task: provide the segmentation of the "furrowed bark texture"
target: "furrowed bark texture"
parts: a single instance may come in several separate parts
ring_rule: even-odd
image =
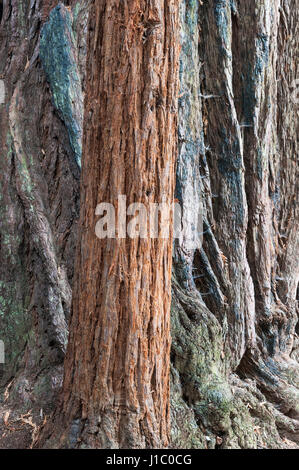
[[[0,259],[0,338],[5,343],[5,362],[2,372],[1,385],[9,387],[10,398],[28,409],[38,402],[41,408],[52,407],[53,396],[61,386],[62,366],[67,340],[67,319],[69,315],[71,299],[71,283],[73,276],[73,257],[76,235],[76,223],[79,205],[79,170],[68,134],[68,124],[77,121],[78,128],[83,127],[79,117],[69,108],[69,119],[55,105],[69,100],[68,84],[61,81],[61,69],[66,78],[75,79],[77,74],[76,41],[71,35],[71,15],[63,5],[52,22],[53,34],[49,35],[47,46],[56,62],[51,65],[57,74],[47,82],[45,63],[40,53],[40,37],[44,22],[48,20],[48,14],[58,2],[8,0],[0,3],[3,7],[0,28],[0,74],[5,86],[5,101],[0,106],[0,160],[1,210],[0,233],[1,244]],[[58,50],[59,42],[63,44],[65,59],[63,64]],[[65,68],[66,57],[70,58],[68,64],[69,69]],[[52,102],[52,92],[55,88],[56,97]]]
[[[173,290],[173,424],[173,440],[176,447],[188,437],[190,446],[238,448],[298,446],[298,352],[296,301],[298,278],[298,237],[298,203],[296,206],[297,107],[294,101],[294,81],[298,74],[295,53],[298,48],[298,4],[294,1],[220,1],[182,2],[181,9],[182,26],[181,89],[179,138],[180,152],[177,176],[177,194],[182,200],[196,179],[203,203],[203,243],[198,250],[189,253],[183,245],[177,247],[175,254]],[[198,203],[198,193],[188,203],[196,207]],[[190,417],[186,427],[186,416]]]
[[[157,183],[157,176],[163,171],[156,148],[167,148],[165,129],[170,125],[169,103],[175,108],[173,90],[165,84],[167,62],[162,57],[166,27],[157,14],[130,14],[131,23],[126,23],[128,11],[114,24],[118,9],[101,11],[97,3],[134,5],[139,2],[73,2],[71,11],[51,1],[14,2],[5,0],[1,24],[0,65],[6,87],[5,105],[0,105],[1,125],[1,227],[0,339],[4,340],[7,354],[2,384],[9,385],[12,406],[20,397],[27,409],[53,404],[53,392],[61,383],[61,365],[65,345],[73,267],[78,191],[78,146],[82,122],[78,112],[78,76],[88,92],[85,122],[87,151],[83,165],[82,201],[89,201],[82,213],[82,255],[89,263],[76,285],[74,301],[83,323],[79,326],[74,316],[64,392],[64,423],[54,416],[59,429],[65,426],[64,446],[164,446],[168,410],[162,406],[161,431],[154,431],[157,410],[148,399],[146,407],[152,410],[136,429],[149,389],[145,388],[140,396],[131,377],[134,367],[144,382],[152,376],[155,403],[165,403],[167,393],[157,389],[156,374],[168,375],[156,356],[150,367],[146,367],[145,354],[150,359],[161,338],[149,345],[142,335],[138,343],[135,332],[143,330],[149,321],[149,336],[158,325],[157,301],[170,302],[162,293],[169,274],[150,273],[152,257],[157,256],[159,246],[111,241],[111,257],[103,255],[103,246],[94,236],[94,210],[101,197],[113,203],[121,191],[135,202],[143,187],[140,203],[160,197],[163,180]],[[198,249],[190,251],[184,242],[176,242],[173,260],[171,330],[171,447],[192,448],[298,448],[298,368],[299,350],[296,293],[298,282],[298,207],[296,180],[298,117],[297,87],[298,0],[180,0],[180,34],[181,44],[176,195],[184,209],[199,212],[202,204],[203,221]],[[85,76],[87,15],[90,5],[93,9],[90,35],[94,40]],[[128,299],[132,299],[132,311],[141,310],[141,295],[145,309],[154,321],[144,317],[144,325],[128,316]],[[114,312],[122,307],[122,321],[130,325],[130,333],[122,338]],[[100,317],[88,314],[102,309],[106,330],[97,328]],[[90,80],[101,70],[98,86],[105,85],[98,94]],[[101,66],[100,45],[111,54]],[[95,173],[93,185],[87,185],[88,171]],[[99,379],[97,372],[105,363],[108,369]],[[169,266],[169,248],[165,247],[165,265]],[[149,300],[147,284],[157,293]],[[53,436],[47,445],[62,446]],[[74,31],[74,41],[70,39],[70,21]],[[163,336],[165,352],[170,343]],[[55,52],[67,49],[67,56]],[[85,291],[79,300],[79,287]],[[130,379],[121,384],[123,375]],[[134,266],[132,260],[141,253]]]
[[[98,239],[95,233],[97,218],[95,211],[98,204],[107,202],[117,206],[119,195],[127,196],[127,205],[141,201],[148,209],[150,203],[161,202],[171,205],[174,197],[177,115],[178,64],[179,60],[178,21],[178,7],[175,1],[117,1],[95,2],[90,11],[86,84],[80,229],[69,343],[65,364],[65,373],[61,405],[56,414],[59,421],[62,414],[60,443],[55,429],[53,437],[56,445],[74,447],[163,447],[168,444],[169,432],[170,299],[171,284],[172,236],[163,239],[161,230],[158,238],[132,239],[118,232],[118,238]]]

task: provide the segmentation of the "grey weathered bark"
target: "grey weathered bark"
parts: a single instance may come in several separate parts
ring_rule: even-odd
[[[184,172],[178,172],[178,195],[184,202],[184,195],[196,179],[204,204],[204,232],[202,249],[187,253],[182,246],[177,248],[174,265],[173,300],[173,359],[175,380],[173,411],[174,422],[191,407],[195,421],[202,433],[195,432],[192,426],[174,426],[174,444],[179,445],[188,434],[190,444],[214,447],[282,447],[288,444],[285,437],[298,444],[298,353],[296,299],[298,276],[298,240],[295,235],[298,225],[298,208],[295,188],[297,148],[296,134],[298,109],[292,98],[292,86],[298,72],[294,56],[298,46],[297,22],[298,6],[295,1],[232,1],[221,0],[212,2],[182,2],[183,43],[181,87],[181,148],[178,168],[184,167]],[[197,194],[193,199],[193,205],[199,199]]]
[[[181,0],[181,52],[179,114],[179,152],[177,166],[177,197],[185,207],[191,206],[197,210],[201,198],[204,208],[203,247],[193,252],[176,243],[173,269],[171,422],[173,447],[218,448],[254,448],[298,446],[298,321],[296,306],[298,242],[296,235],[298,224],[298,207],[296,189],[297,128],[298,104],[294,101],[296,94],[298,35],[298,2],[294,0],[216,0],[212,1]],[[17,9],[17,1],[5,2],[1,27],[0,62],[7,89],[6,106],[1,105],[1,216],[1,338],[8,345],[3,384],[7,384],[14,378],[11,389],[14,400],[20,395],[30,409],[34,398],[37,405],[44,404],[54,381],[61,377],[65,329],[63,315],[57,315],[56,304],[61,305],[67,314],[70,299],[69,287],[73,274],[72,267],[78,192],[78,173],[68,127],[72,121],[60,110],[58,115],[51,101],[59,68],[46,78],[47,63],[38,58],[39,16],[45,19],[56,2],[34,1],[34,8],[22,1],[23,9]],[[41,232],[28,207],[28,172],[21,171],[17,157],[22,152],[26,158],[30,177],[35,181],[34,204],[40,210],[42,199],[44,206],[42,213],[49,222],[45,231],[53,236],[52,248],[44,255]],[[83,57],[85,48],[84,19],[87,10],[74,3],[75,28],[79,30],[79,72],[84,75]],[[20,97],[42,110],[43,120],[36,114],[26,120],[22,113],[22,100],[12,100],[18,91]],[[64,262],[67,268],[68,282],[61,285],[58,268]],[[49,30],[56,33],[57,23],[53,17]],[[59,219],[59,206],[64,208]]]
[[[5,343],[6,362],[2,372],[2,385],[10,385],[11,398],[27,407],[35,403],[38,397],[41,407],[51,406],[55,393],[61,387],[62,365],[67,339],[67,318],[69,314],[71,298],[71,283],[73,276],[73,254],[76,237],[76,222],[79,205],[79,179],[80,173],[67,132],[67,121],[59,109],[55,108],[52,95],[53,83],[47,82],[45,70],[39,51],[41,28],[50,11],[58,2],[32,1],[4,1],[0,32],[0,73],[5,85],[5,102],[0,105],[1,133],[0,137],[1,159],[1,251],[0,284],[1,294],[0,337]],[[75,55],[75,40],[69,36],[70,27],[64,19],[54,18],[52,22],[58,37],[64,44],[66,55]],[[66,94],[65,84],[58,75],[55,79],[57,102],[62,101]],[[50,38],[48,46],[55,56],[57,45]],[[65,64],[59,64],[58,56],[55,71],[59,71]],[[75,77],[77,65],[75,61],[72,65]]]

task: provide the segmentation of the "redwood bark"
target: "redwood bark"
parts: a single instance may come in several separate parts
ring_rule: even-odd
[[[176,196],[184,207],[197,211],[200,197],[203,203],[203,244],[196,250],[186,250],[184,244],[176,244],[173,269],[171,379],[171,447],[182,448],[286,448],[299,446],[298,382],[299,336],[296,291],[298,283],[298,211],[296,172],[298,121],[297,85],[298,15],[297,0],[180,0],[180,22],[181,50]],[[0,104],[0,191],[0,339],[4,340],[6,357],[1,392],[9,385],[9,400],[0,406],[0,447],[12,446],[16,442],[6,426],[2,433],[4,406],[17,416],[20,401],[24,412],[33,409],[35,422],[39,424],[41,407],[46,414],[55,406],[55,392],[60,388],[62,363],[67,335],[67,319],[70,305],[76,225],[79,171],[69,136],[79,99],[69,112],[62,106],[78,86],[78,68],[84,90],[87,11],[95,2],[86,0],[66,2],[72,9],[52,0],[5,0],[0,27],[0,74],[6,86],[5,104]],[[82,419],[80,377],[76,377],[76,388],[64,415],[59,406],[55,419],[56,433],[61,438],[61,427],[66,431],[65,445],[82,446],[89,429],[95,442],[99,422],[93,427]],[[73,59],[73,68],[67,74],[57,49],[66,51]],[[58,446],[54,433],[47,445]],[[70,29],[76,33],[76,45],[71,39]],[[134,83],[141,79],[135,69]],[[95,257],[93,271],[100,267]],[[97,365],[92,362],[90,369],[93,374]],[[72,418],[74,409],[79,409],[76,419]],[[41,35],[44,47],[38,48]],[[116,418],[111,429],[115,434]],[[43,33],[47,23],[47,38]]]
[[[148,207],[150,202],[173,203],[176,147],[178,68],[178,6],[176,1],[115,0],[95,3],[91,9],[89,28],[84,131],[80,226],[72,314],[61,406],[55,415],[62,415],[60,441],[55,445],[77,447],[84,446],[101,448],[114,447],[127,448],[166,447],[169,440],[169,381],[172,236],[167,239],[140,239],[120,238],[99,240],[94,233],[97,220],[95,209],[99,203],[108,202],[116,206],[119,195],[127,195],[127,203],[142,202]]]

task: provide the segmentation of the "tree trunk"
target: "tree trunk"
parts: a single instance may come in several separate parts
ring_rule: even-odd
[[[294,101],[294,82],[298,74],[294,53],[298,44],[296,1],[263,0],[247,1],[216,0],[212,2],[182,2],[181,11],[182,24],[181,87],[177,184],[177,196],[184,203],[196,208],[201,197],[203,204],[203,243],[199,250],[187,251],[183,245],[176,247],[174,262],[172,329],[173,388],[172,395],[173,444],[178,447],[183,442],[195,447],[255,448],[295,446],[299,441],[298,403],[299,397],[298,338],[296,334],[296,292],[298,281],[298,236],[298,207],[295,188],[297,147],[296,132],[297,107]]]
[[[143,203],[148,209],[150,203],[164,202],[171,206],[174,195],[174,169],[177,137],[178,29],[178,9],[175,1],[164,2],[160,0],[150,1],[131,1],[97,2],[90,11],[85,109],[80,226],[70,334],[62,395],[62,404],[57,411],[58,419],[62,416],[60,442],[55,428],[55,445],[70,446],[138,448],[168,446],[169,436],[170,296],[172,245],[172,234],[167,238],[150,239],[149,234],[143,239],[131,238],[118,231],[115,238],[97,239],[95,232],[97,217],[95,213],[98,204],[105,202],[117,205],[118,197],[125,194],[128,203]]]
[[[65,385],[59,409],[64,411],[62,422],[55,416],[59,439],[46,440],[50,446],[161,446],[166,444],[168,409],[163,408],[163,429],[154,430],[158,401],[165,402],[168,393],[151,384],[155,401],[145,403],[150,411],[135,435],[136,421],[145,413],[142,404],[148,388],[140,396],[131,375],[134,367],[147,385],[155,364],[170,345],[164,336],[165,348],[146,369],[145,355],[152,357],[162,331],[148,347],[147,340],[158,324],[141,325],[141,294],[143,311],[157,319],[160,314],[150,303],[161,301],[167,274],[150,277],[152,259],[164,250],[169,264],[170,247],[119,240],[110,240],[111,255],[104,252],[104,244],[94,237],[96,203],[103,201],[114,202],[118,194],[129,194],[127,203],[134,202],[156,201],[166,180],[157,182],[161,152],[145,158],[145,149],[137,143],[165,149],[166,130],[174,117],[165,102],[176,105],[171,87],[164,90],[167,62],[159,59],[164,38],[170,41],[165,22],[137,14],[129,25],[124,23],[125,15],[112,27],[113,17],[95,16],[95,2],[64,2],[68,9],[54,1],[4,1],[0,26],[0,73],[6,87],[5,104],[0,104],[1,186],[0,340],[5,342],[6,361],[2,381],[10,410],[22,403],[23,411],[54,408],[56,392],[60,387],[70,305],[79,190],[80,137],[82,130],[80,79],[83,91],[87,85],[86,146],[83,168],[82,199],[90,205],[82,208],[80,246],[87,248],[78,259],[74,306],[83,323],[79,332],[74,311]],[[173,259],[171,325],[171,379],[170,402],[171,426],[170,447],[184,448],[286,448],[299,446],[298,391],[299,344],[296,293],[298,282],[298,209],[296,178],[298,95],[297,91],[298,9],[296,0],[180,0],[180,32],[181,42],[176,195],[184,210],[201,211],[203,216],[202,242],[192,251],[182,242],[176,241]],[[129,312],[137,312],[134,337],[130,322],[130,336],[123,337],[117,329],[118,315],[108,315],[108,306],[96,324],[100,302],[111,292],[110,311],[122,311],[122,322],[129,322],[128,299],[136,300]],[[86,73],[85,60],[88,6],[92,6],[90,37],[94,37]],[[163,373],[166,385],[167,370],[158,364],[152,378]],[[111,335],[97,336],[104,321]],[[137,333],[145,333],[143,353],[141,339],[134,350]],[[130,400],[130,413],[122,414],[124,400]],[[94,183],[86,186],[88,170],[94,174]],[[98,71],[98,84],[101,95],[91,86]],[[103,56],[101,50],[112,58],[99,68]],[[107,375],[97,375],[107,360]],[[43,444],[50,433],[49,427],[43,434]],[[89,268],[79,274],[86,259]],[[106,339],[109,350],[99,347]],[[0,448],[8,441],[0,437]],[[166,289],[165,308],[170,299]],[[138,264],[131,264],[139,252]],[[71,353],[77,339],[76,354]],[[83,341],[90,346],[83,351]]]
[[[72,30],[72,17],[66,8],[62,6],[55,10],[51,21],[55,34],[48,35],[48,57],[41,53],[46,49],[39,46],[41,31],[51,9],[56,5],[57,1],[34,1],[7,0],[2,2],[3,8],[0,27],[0,74],[5,87],[4,103],[0,104],[0,146],[1,152],[0,165],[1,211],[0,234],[1,245],[0,256],[0,337],[5,347],[5,363],[2,369],[1,385],[9,388],[10,398],[15,406],[20,405],[28,410],[35,405],[49,412],[57,392],[61,386],[63,361],[67,340],[67,320],[70,312],[73,271],[73,255],[76,238],[76,225],[79,209],[79,182],[80,172],[68,134],[73,127],[82,128],[82,116],[69,106],[67,115],[61,107],[61,103],[70,103],[68,80],[79,80],[76,43]],[[57,51],[62,41],[65,48],[65,56],[70,57],[67,66]],[[50,68],[53,72],[52,76],[45,73]],[[79,89],[77,100],[82,102]],[[55,90],[56,100],[51,99]]]

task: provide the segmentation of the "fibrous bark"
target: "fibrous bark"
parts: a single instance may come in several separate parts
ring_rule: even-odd
[[[67,319],[69,315],[71,299],[71,284],[73,276],[73,254],[76,237],[76,222],[79,204],[79,179],[80,173],[70,141],[65,118],[52,100],[51,84],[47,79],[39,51],[41,29],[51,10],[58,2],[29,1],[4,1],[0,30],[0,72],[5,88],[5,102],[0,105],[1,121],[0,147],[1,151],[1,206],[0,329],[0,338],[4,341],[6,361],[2,373],[2,385],[9,386],[12,401],[29,407],[38,402],[41,408],[51,407],[54,395],[61,386],[62,366],[67,340]],[[61,19],[55,28],[64,40],[61,46],[69,56],[76,56],[76,40],[69,35],[71,15],[65,7],[60,5]],[[56,76],[56,95],[58,103],[67,99],[68,91]],[[54,55],[56,45],[48,37],[48,46]],[[73,62],[73,74],[68,76],[74,80],[76,66]],[[57,71],[63,67],[57,56]]]
[[[174,168],[176,152],[178,41],[178,9],[175,1],[131,1],[96,2],[90,10],[86,83],[80,227],[69,344],[65,364],[65,372],[61,404],[56,412],[55,433],[44,445],[104,447],[162,447],[168,445],[169,431],[170,292],[172,247],[172,237],[161,238],[161,229],[156,240],[149,237],[131,239],[118,231],[115,238],[97,239],[95,231],[97,221],[96,206],[104,202],[117,206],[119,196],[126,195],[127,205],[138,202],[149,208],[150,203],[163,202],[171,206],[174,195]],[[57,421],[61,429],[60,436],[57,432]]]
[[[298,446],[298,321],[296,306],[298,242],[296,235],[298,224],[298,207],[296,190],[297,126],[298,109],[297,96],[298,2],[294,0],[202,0],[180,0],[180,23],[181,49],[176,197],[184,208],[196,211],[203,207],[202,242],[195,251],[176,241],[173,262],[171,385],[171,446],[201,448],[269,448]],[[64,109],[57,109],[50,99],[58,85],[59,65],[52,77],[47,72],[48,67],[37,47],[41,22],[49,21],[54,41],[57,31],[57,10],[50,20],[48,15],[57,4],[53,2],[5,2],[1,26],[1,68],[6,84],[6,106],[1,105],[1,193],[1,339],[5,340],[7,356],[3,383],[7,385],[14,378],[10,389],[15,403],[18,396],[30,407],[53,402],[51,391],[54,384],[59,385],[66,333],[66,323],[55,306],[61,304],[67,318],[70,304],[70,285],[72,281],[79,170],[70,138],[72,116],[64,117]],[[71,2],[77,52],[73,52],[84,90],[85,86],[86,14],[91,2]],[[23,149],[30,177],[36,182],[35,199],[49,200],[43,211],[49,223],[42,231],[26,207],[28,173],[21,172],[14,162]],[[71,429],[69,446],[79,446],[77,438],[82,430],[82,407]],[[54,234],[50,251],[44,252],[41,233]],[[92,433],[93,445],[103,445],[102,436],[96,421]],[[25,110],[40,109],[27,121],[22,113],[22,97],[25,97]],[[68,280],[64,288],[56,274],[65,265]],[[113,440],[110,435],[105,444],[128,445],[127,436]],[[144,32],[143,47],[147,49],[154,24]],[[110,85],[119,83],[120,71],[112,61],[110,65],[116,73]],[[82,394],[71,400],[70,410],[76,409]],[[67,9],[62,9],[67,34],[63,38],[69,35]],[[103,119],[107,104],[106,98],[102,109],[93,108]],[[91,386],[92,376],[84,383],[87,397]],[[124,104],[128,114],[134,104],[131,100]],[[121,125],[130,137],[129,121]],[[92,269],[98,272],[98,262],[94,257]],[[117,184],[124,184],[123,175],[119,172]],[[96,203],[96,189],[89,188]],[[113,129],[122,118],[117,114]],[[71,94],[62,88],[66,100]],[[114,295],[114,302],[120,302],[120,295]],[[136,73],[136,88],[141,77]],[[135,52],[127,42],[130,55]]]
[[[294,53],[298,45],[295,1],[232,1],[221,0],[212,2],[182,2],[183,47],[181,71],[180,138],[179,168],[183,165],[184,173],[178,173],[177,188],[194,186],[195,177],[203,203],[203,243],[199,249],[189,252],[179,245],[175,251],[173,291],[173,356],[174,371],[173,416],[182,426],[173,426],[175,446],[188,437],[190,446],[217,447],[282,447],[298,441],[298,375],[296,326],[298,319],[295,308],[298,275],[296,231],[298,227],[295,181],[296,176],[295,163],[297,155],[296,124],[297,109],[292,96],[297,70]],[[182,417],[192,409],[193,425],[184,426]],[[200,123],[195,134],[192,125],[195,121]],[[186,167],[190,169],[190,180],[186,182]],[[193,166],[200,169],[200,176],[191,170]],[[194,38],[199,33],[199,49]],[[190,203],[195,204],[198,199],[197,194]]]

